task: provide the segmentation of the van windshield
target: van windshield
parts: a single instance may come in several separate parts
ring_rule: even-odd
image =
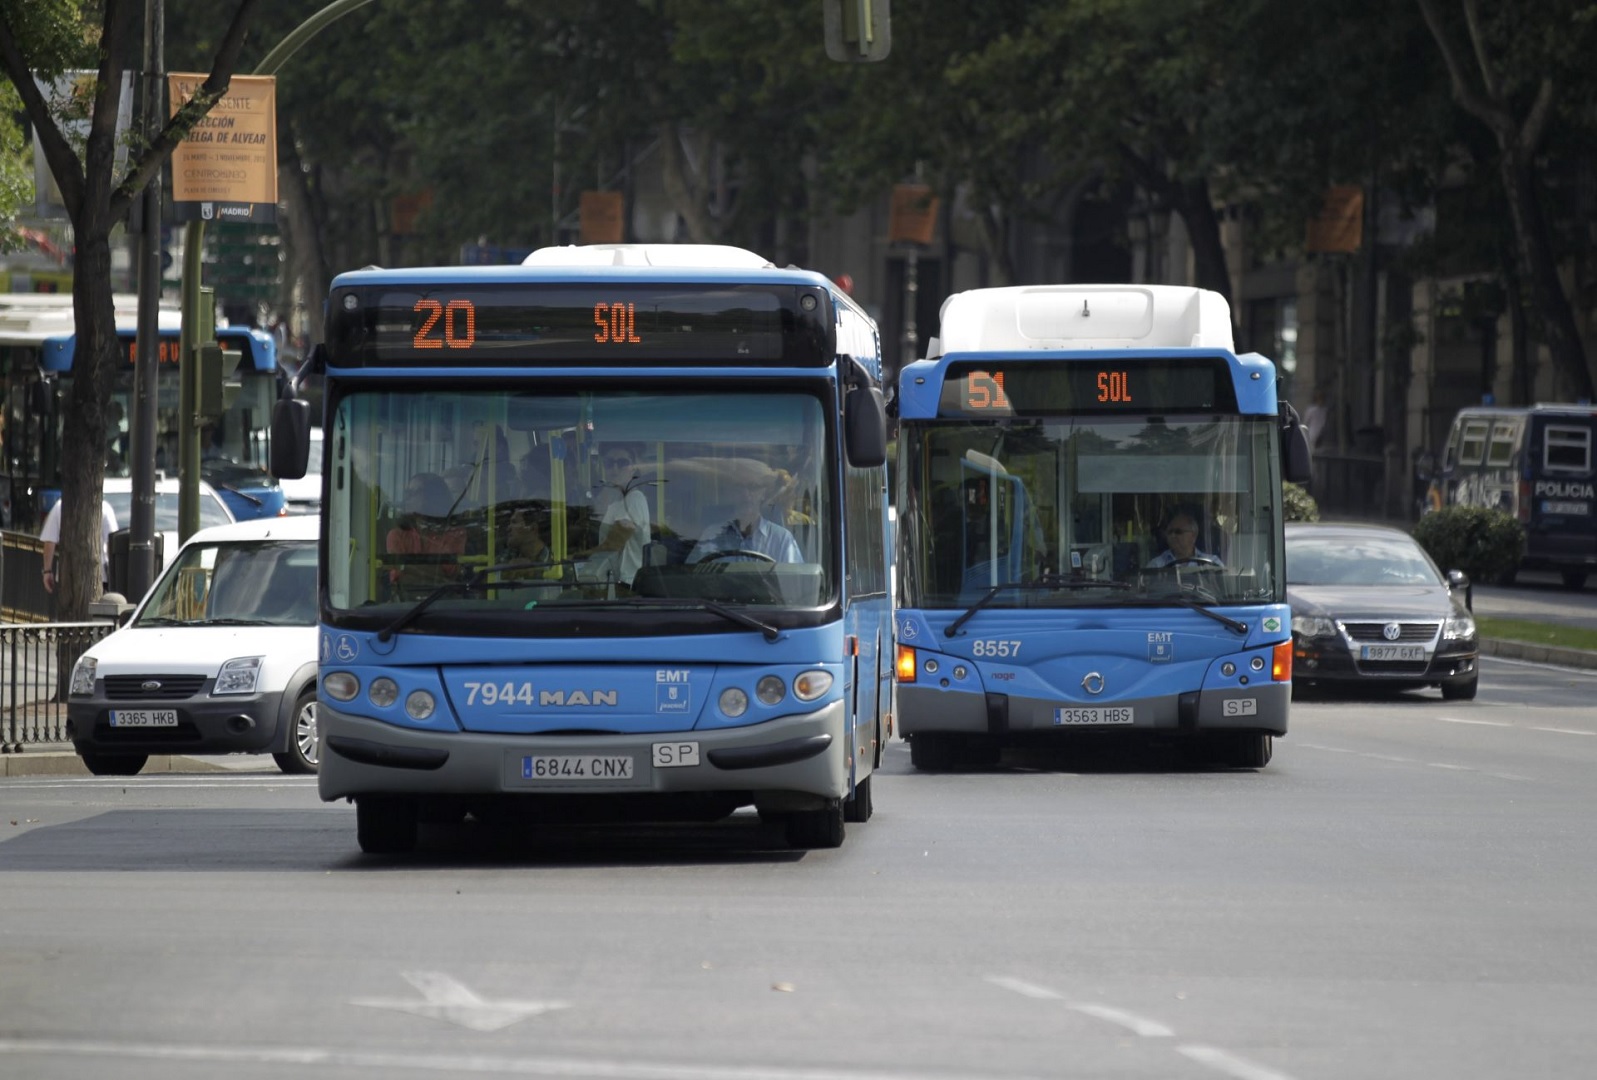
[[[134,626],[211,625],[310,626],[317,623],[317,555],[315,541],[267,540],[187,545],[155,586],[149,600],[134,621]]]

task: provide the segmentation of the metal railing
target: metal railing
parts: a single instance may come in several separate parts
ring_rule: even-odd
[[[66,711],[67,690],[73,666],[83,653],[118,627],[113,621],[0,625],[0,753],[19,753],[27,746],[67,742]]]

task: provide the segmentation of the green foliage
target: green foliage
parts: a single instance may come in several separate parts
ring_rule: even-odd
[[[1422,517],[1411,532],[1415,539],[1444,571],[1455,569],[1463,571],[1474,581],[1491,582],[1517,567],[1524,554],[1526,539],[1524,527],[1514,516],[1498,509],[1468,506],[1448,506]]]
[[[22,244],[17,228],[17,212],[33,199],[32,149],[14,118],[21,111],[14,87],[8,82],[0,82],[0,252],[11,251]]]
[[[1318,521],[1320,516],[1317,501],[1302,486],[1289,482],[1283,482],[1283,492],[1284,522],[1309,522]]]

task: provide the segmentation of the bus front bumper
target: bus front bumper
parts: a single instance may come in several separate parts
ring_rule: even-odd
[[[998,737],[1093,731],[1172,734],[1206,731],[1247,731],[1286,735],[1290,702],[1290,682],[1271,682],[1235,689],[1200,691],[1099,704],[1060,701],[1005,694],[956,692],[901,684],[897,687],[899,732],[907,737],[923,731],[988,735]]]
[[[844,727],[844,703],[838,700],[812,713],[786,717],[749,727],[664,734],[507,735],[403,728],[339,710],[323,698],[317,711],[322,744],[317,786],[324,801],[367,794],[408,795],[543,795],[666,794],[728,792],[772,793],[749,802],[775,806],[783,794],[834,799],[848,795],[851,762]]]

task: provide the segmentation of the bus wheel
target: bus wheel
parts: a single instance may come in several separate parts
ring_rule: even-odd
[[[788,844],[792,847],[804,849],[837,848],[843,843],[845,831],[844,800],[829,800],[827,807],[820,810],[792,813],[786,819],[785,831]]]
[[[955,748],[952,737],[945,733],[924,732],[915,734],[909,739],[912,765],[917,769],[931,771],[948,769],[954,764]]]
[[[412,851],[416,845],[418,832],[418,807],[413,800],[382,796],[366,795],[356,797],[357,837],[362,851],[371,854],[398,854]]]
[[[869,820],[873,812],[871,789],[871,777],[868,776],[856,783],[854,795],[844,803],[844,820],[853,823],[862,823]]]
[[[130,776],[138,774],[147,763],[148,755],[108,754],[93,752],[80,752],[81,759],[89,772],[96,776]]]
[[[1271,759],[1273,752],[1273,741],[1271,735],[1259,733],[1240,733],[1229,737],[1225,760],[1231,767],[1249,769],[1259,769],[1265,767]]]

